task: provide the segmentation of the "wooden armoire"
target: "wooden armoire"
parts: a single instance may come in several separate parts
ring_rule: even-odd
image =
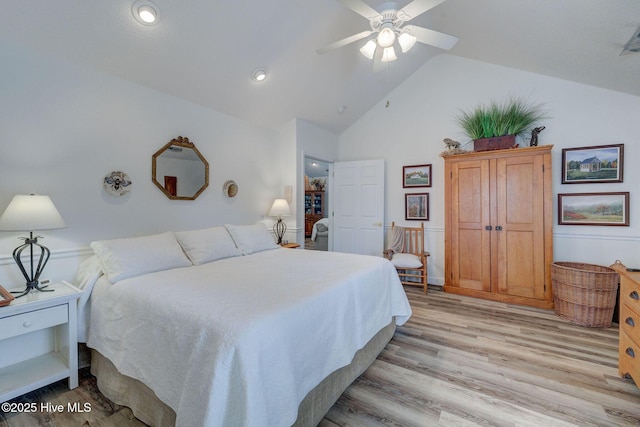
[[[542,146],[469,153],[445,156],[445,291],[482,298],[545,308],[553,308],[553,297],[551,285],[551,264],[553,260],[552,239],[552,193],[551,146]]]

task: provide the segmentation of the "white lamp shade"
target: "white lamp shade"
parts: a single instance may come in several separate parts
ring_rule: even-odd
[[[273,204],[270,210],[268,215],[274,217],[288,216],[291,215],[290,209],[286,199],[275,199]]]
[[[369,59],[373,59],[376,48],[376,42],[373,40],[369,40],[360,50],[360,51],[363,55]]]
[[[388,48],[388,47],[392,46],[395,41],[396,37],[395,33],[391,27],[384,27],[379,33],[377,37],[377,41],[378,45],[384,48]]]
[[[0,230],[9,231],[30,231],[63,228],[67,226],[49,196],[33,195],[15,195],[0,218]]]
[[[402,32],[398,38],[398,43],[400,44],[402,52],[405,53],[411,49],[415,44],[417,40],[418,39],[414,36],[406,32]]]
[[[381,60],[381,62],[388,62],[393,61],[397,59],[394,48],[391,46],[392,47],[388,47],[383,50],[383,54]]]

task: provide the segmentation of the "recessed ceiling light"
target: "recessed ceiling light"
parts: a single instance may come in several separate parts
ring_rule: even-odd
[[[253,71],[252,75],[252,79],[256,81],[257,82],[261,82],[267,79],[267,70],[264,68],[258,68]]]
[[[132,13],[135,19],[140,23],[144,25],[154,25],[158,23],[160,12],[158,6],[152,2],[148,0],[138,0],[132,4]]]

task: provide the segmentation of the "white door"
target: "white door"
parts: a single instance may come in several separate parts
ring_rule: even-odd
[[[332,246],[334,251],[382,256],[384,248],[384,160],[370,160],[368,161],[338,162],[333,164],[332,188],[331,192],[333,213],[332,220]]]

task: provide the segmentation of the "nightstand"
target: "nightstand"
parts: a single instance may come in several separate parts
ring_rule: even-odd
[[[70,390],[78,386],[77,321],[77,301],[83,292],[65,281],[48,285],[47,289],[54,289],[54,292],[45,292],[33,291],[25,296],[13,300],[10,305],[0,308],[0,403],[68,377]]]
[[[285,244],[280,245],[284,248],[296,248],[300,247],[300,244],[294,243],[289,243]]]

